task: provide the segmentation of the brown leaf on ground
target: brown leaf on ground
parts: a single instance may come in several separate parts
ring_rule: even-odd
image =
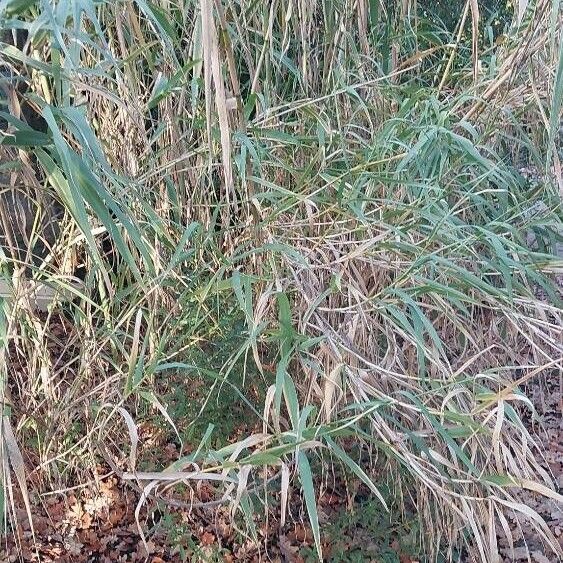
[[[323,506],[328,506],[333,507],[338,505],[342,503],[342,499],[336,494],[332,492],[326,492],[319,497],[319,504]]]
[[[122,506],[116,506],[111,509],[108,517],[109,521],[112,525],[116,525],[123,521],[123,516],[124,518],[125,511]]]
[[[288,537],[289,537],[299,543],[304,544],[308,544],[312,543],[313,539],[313,535],[311,529],[305,525],[296,524],[293,530],[288,533]]]
[[[299,546],[295,545],[287,535],[281,534],[279,537],[279,546],[283,559],[291,563],[295,563],[299,555]]]
[[[207,546],[209,546],[215,543],[215,535],[209,532],[205,531],[200,537],[200,541],[202,545]]]

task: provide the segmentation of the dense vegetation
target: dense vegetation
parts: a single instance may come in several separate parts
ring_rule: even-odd
[[[558,0],[519,1],[515,14],[507,3],[340,0],[143,0],[62,2],[0,1],[2,93],[0,151],[1,279],[12,295],[0,299],[0,385],[4,398],[2,446],[5,523],[13,521],[16,486],[28,498],[30,474],[37,490],[62,490],[90,480],[102,460],[126,483],[143,487],[140,506],[208,483],[214,501],[226,502],[249,535],[256,534],[256,521],[273,509],[280,521],[297,517],[287,498],[301,498],[319,556],[322,549],[317,500],[323,482],[337,474],[361,482],[383,505],[416,506],[421,522],[420,553],[452,559],[461,547],[483,561],[495,561],[497,534],[503,534],[506,511],[522,512],[556,553],[560,545],[540,517],[517,500],[522,488],[561,500],[548,473],[540,469],[541,445],[521,424],[522,414],[532,407],[522,386],[533,377],[554,377],[562,366],[558,250],[561,238],[559,129],[563,90],[561,14]],[[179,447],[170,465],[144,449],[138,428],[148,421]],[[38,290],[54,293],[45,313],[37,311]]]

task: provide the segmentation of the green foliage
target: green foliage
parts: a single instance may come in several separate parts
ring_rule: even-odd
[[[375,468],[399,472],[413,491],[421,512],[433,516],[424,529],[430,556],[445,541],[483,553],[491,538],[492,512],[515,508],[506,483],[537,483],[534,489],[557,499],[548,476],[535,469],[535,444],[511,403],[530,405],[517,386],[514,365],[535,374],[560,365],[559,318],[561,302],[553,275],[560,269],[561,211],[553,171],[555,130],[561,105],[561,54],[553,37],[557,29],[544,0],[531,7],[522,26],[508,26],[507,5],[489,3],[490,15],[457,34],[456,4],[407,2],[386,11],[380,2],[332,1],[259,3],[250,1],[108,2],[0,3],[5,30],[27,30],[25,40],[0,43],[5,64],[23,77],[21,90],[11,83],[1,115],[7,125],[0,142],[5,172],[13,175],[2,191],[29,210],[27,221],[3,221],[4,233],[24,231],[6,241],[2,258],[13,292],[47,286],[56,294],[46,319],[65,301],[65,315],[73,329],[72,344],[60,352],[64,366],[53,369],[51,327],[25,299],[13,299],[5,313],[16,354],[35,368],[29,381],[8,382],[36,419],[38,458],[49,461],[71,456],[65,471],[50,461],[42,465],[61,481],[101,453],[119,461],[118,474],[125,482],[140,479],[151,483],[139,504],[150,500],[150,491],[174,478],[191,490],[204,481],[256,537],[254,490],[267,479],[278,482],[280,511],[286,515],[291,484],[299,488],[320,557],[322,532],[317,503],[318,483],[337,459],[378,498],[363,505],[375,534],[388,539],[394,524],[382,516],[390,501],[373,478]],[[138,421],[164,426],[181,451],[172,463],[139,453]],[[47,219],[50,201],[63,209],[54,240],[44,240],[40,227]],[[530,86],[530,61],[538,59],[547,70],[545,78]],[[530,520],[555,551],[559,544],[534,514]],[[538,172],[538,182],[525,179],[514,154]],[[39,119],[32,125],[17,109],[25,103]],[[40,241],[47,249],[39,263],[29,258]],[[2,343],[1,375],[7,376],[7,342]]]
[[[335,563],[355,563],[373,559],[390,563],[399,563],[401,558],[409,557],[415,560],[420,559],[420,523],[416,515],[410,515],[406,523],[402,523],[400,514],[396,513],[391,514],[383,510],[380,503],[369,499],[358,501],[352,510],[342,508],[326,527],[324,534],[326,543],[329,547],[330,555],[329,560]],[[302,548],[301,553],[306,562],[318,561],[316,553],[310,548]],[[388,501],[393,498],[386,494]]]
[[[419,5],[422,12],[429,15],[439,18],[444,24],[447,29],[453,30],[458,23],[460,17],[465,7],[466,0],[434,0],[436,1],[419,0]],[[514,8],[512,0],[482,0],[478,2],[479,8],[483,13],[483,17],[482,21],[487,22],[493,21],[497,25],[503,23],[504,25],[509,24],[513,15]]]

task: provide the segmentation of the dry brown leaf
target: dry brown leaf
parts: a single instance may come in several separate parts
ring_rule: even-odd
[[[280,551],[283,557],[286,561],[295,562],[299,551],[299,547],[295,545],[290,541],[289,537],[284,534],[280,534],[279,539],[279,545]]]
[[[215,543],[215,535],[209,532],[205,531],[200,537],[200,542],[205,546],[209,546]]]

